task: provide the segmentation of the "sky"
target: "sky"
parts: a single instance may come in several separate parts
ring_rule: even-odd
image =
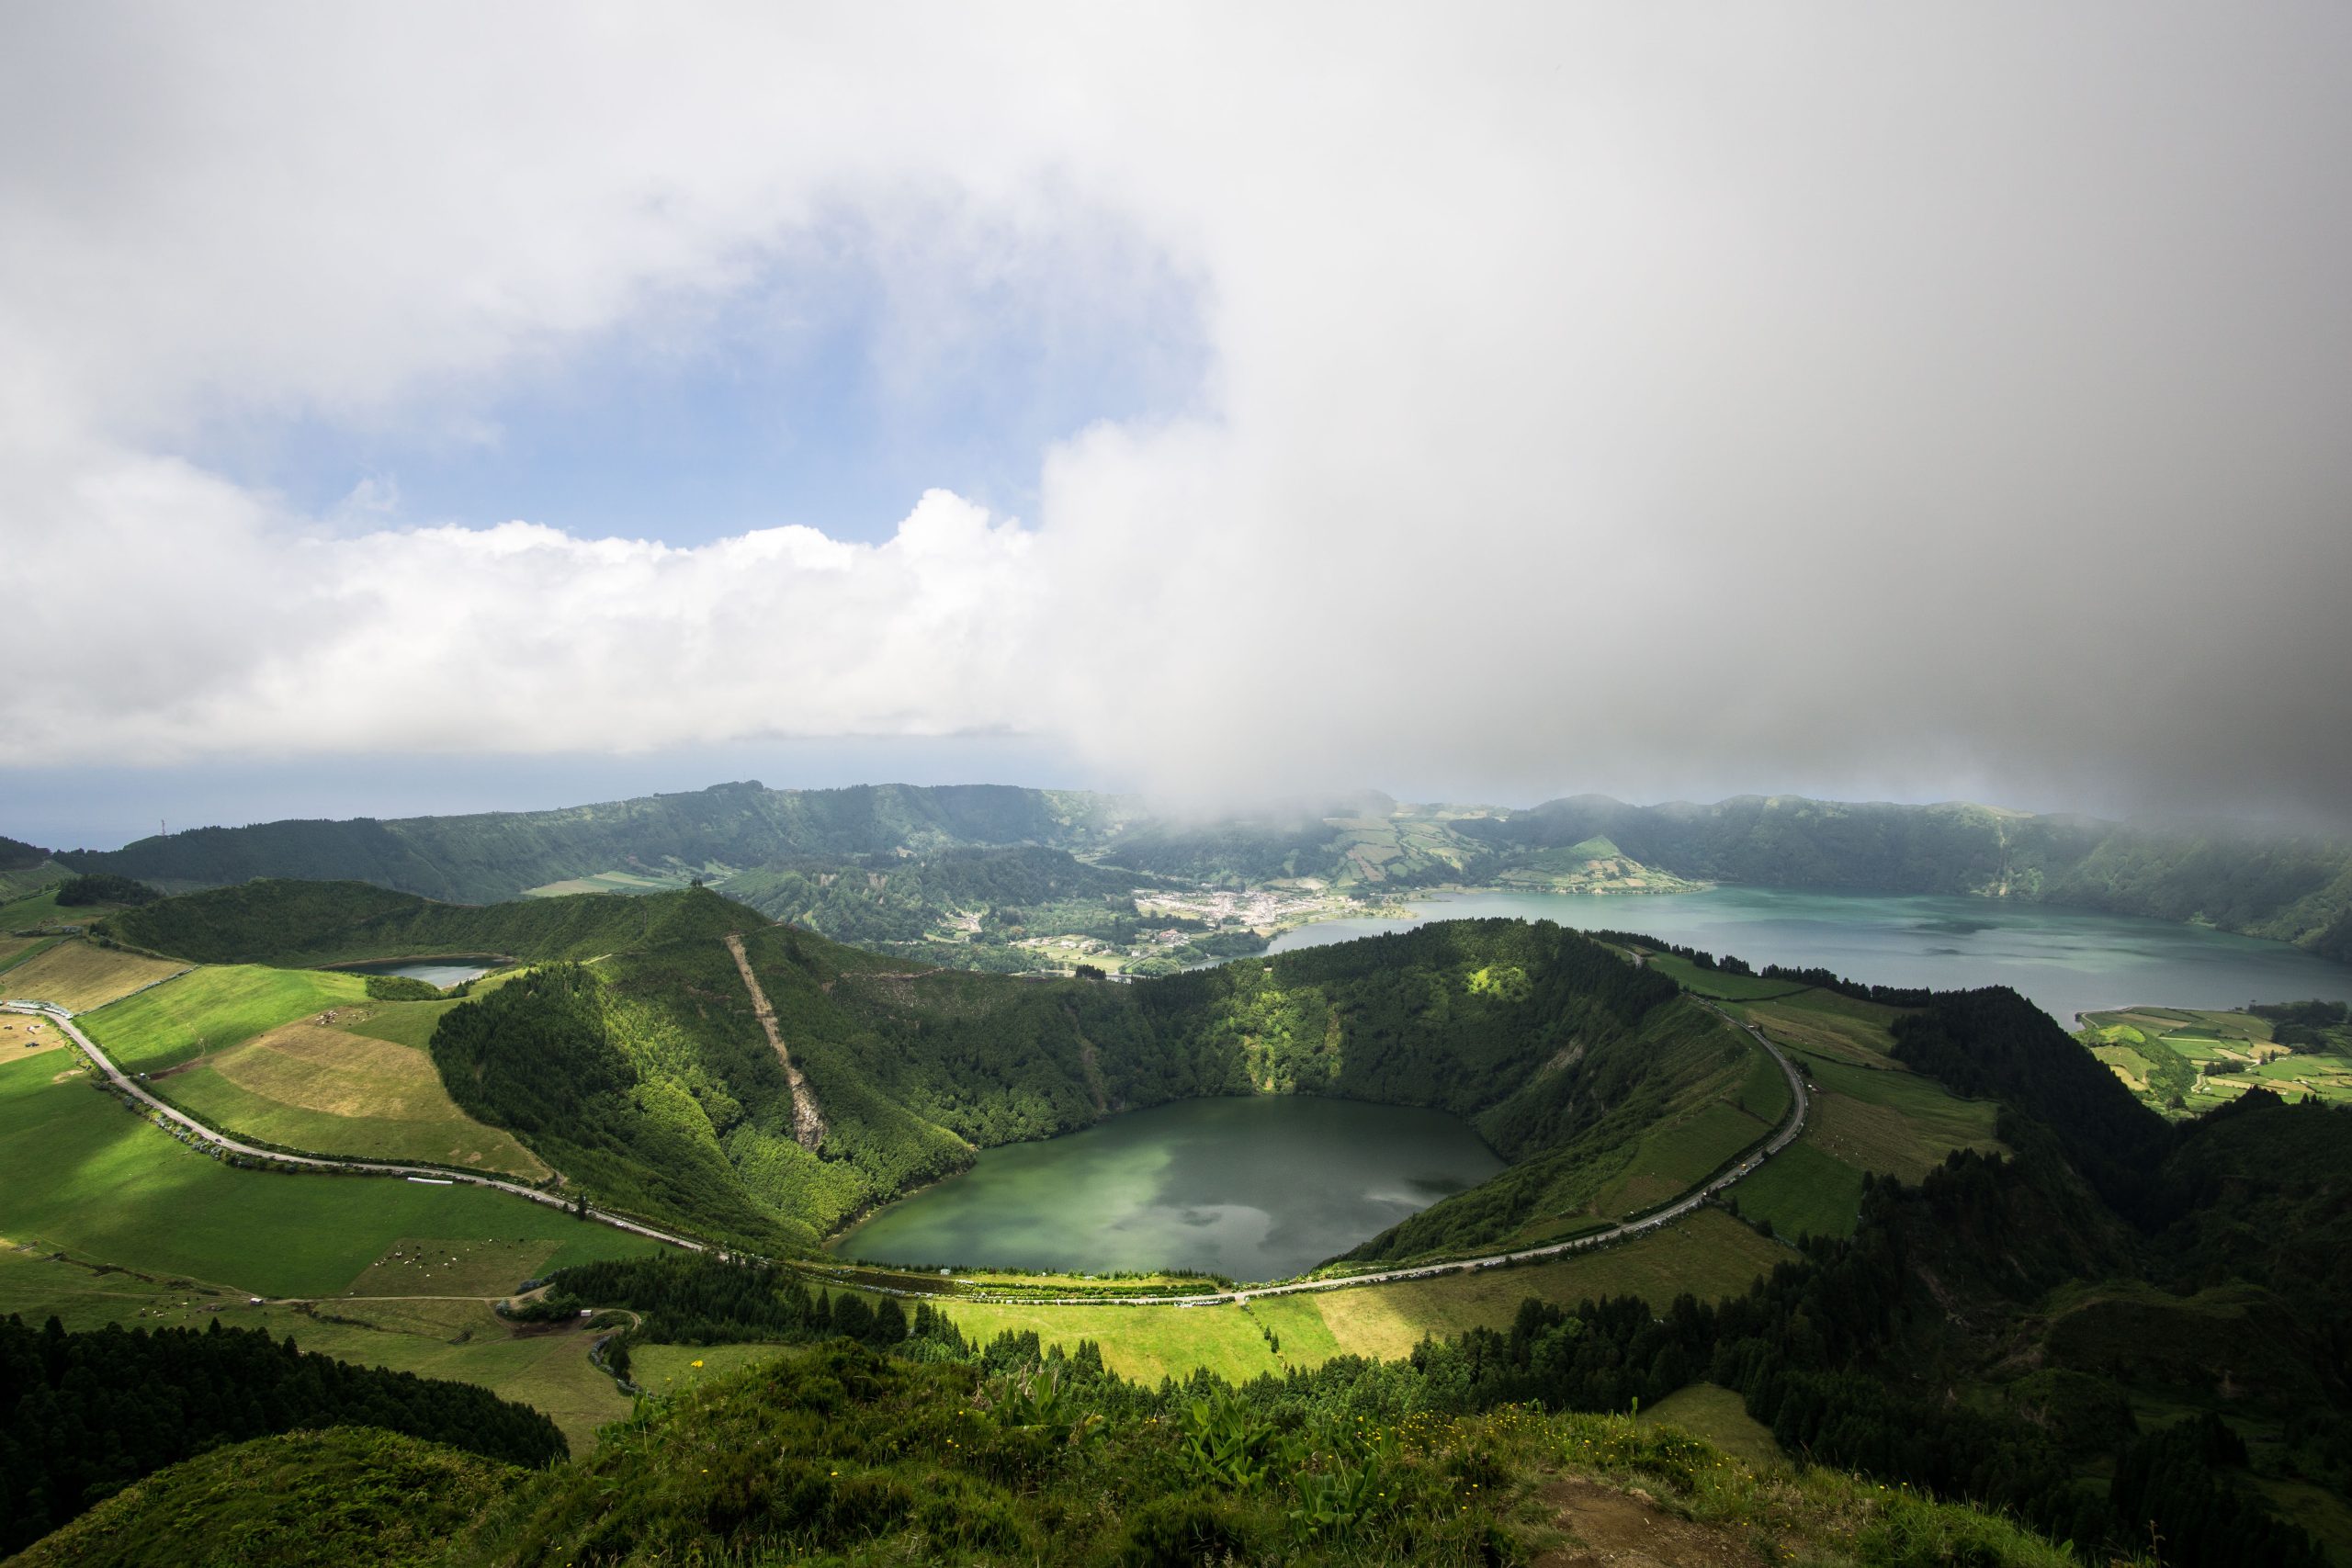
[[[94,848],[173,824],[552,805],[753,776],[774,785],[967,780],[1115,788],[1204,804],[1371,785],[1406,795],[1521,803],[1591,789],[1644,800],[1771,791],[2352,826],[2352,14],[2335,5],[1600,6],[21,6],[0,13],[0,833]]]

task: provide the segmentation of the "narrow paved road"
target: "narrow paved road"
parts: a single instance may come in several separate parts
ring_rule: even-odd
[[[1544,1246],[1350,1276],[1202,1293],[1111,1297],[1097,1295],[1046,1296],[1015,1292],[968,1293],[892,1288],[860,1279],[856,1287],[898,1296],[1044,1304],[1197,1306],[1429,1278],[1552,1258],[1607,1246],[1648,1233],[1691,1213],[1754,1171],[1800,1135],[1809,1113],[1809,1099],[1802,1075],[1762,1031],[1708,1003],[1728,1024],[1744,1029],[1780,1065],[1790,1084],[1793,1102],[1789,1119],[1726,1170],[1659,1210],[1598,1232]],[[40,1003],[7,1001],[0,1009],[42,1016],[55,1022],[104,1072],[117,1089],[211,1145],[254,1157],[298,1168],[415,1178],[490,1188],[569,1212],[571,1204],[550,1193],[492,1178],[431,1168],[289,1154],[244,1143],[206,1125],[159,1099],[120,1071],[96,1043],[74,1025],[66,1010]],[[586,1217],[614,1227],[695,1251],[708,1250],[703,1244],[591,1208]],[[801,1271],[836,1281],[847,1270],[805,1269]]]
[[[571,1212],[573,1205],[559,1196],[511,1181],[438,1168],[292,1154],[246,1143],[209,1126],[160,1099],[121,1071],[96,1043],[74,1024],[69,1010],[45,1003],[13,1000],[0,1003],[0,1010],[42,1017],[59,1027],[107,1077],[116,1089],[209,1144],[242,1155],[295,1168],[419,1179],[424,1181],[490,1188],[541,1204]],[[662,1231],[626,1218],[589,1208],[585,1216],[601,1224],[695,1251],[706,1250],[704,1244]]]
[[[1440,1276],[1555,1257],[1601,1247],[1650,1232],[1690,1213],[1755,1170],[1801,1134],[1811,1103],[1803,1077],[1786,1056],[1756,1025],[1744,1023],[1710,1001],[1708,1005],[1730,1024],[1746,1030],[1777,1062],[1787,1077],[1792,1096],[1791,1114],[1783,1123],[1724,1172],[1665,1207],[1632,1221],[1566,1241],[1480,1257],[1347,1276],[1205,1293],[1115,1297],[1023,1295],[1014,1293],[965,1294],[956,1299],[1015,1302],[1024,1304],[1159,1305],[1190,1306],[1244,1302],[1262,1297],[1332,1290]],[[942,1293],[923,1291],[892,1291],[859,1280],[859,1287],[915,1298]]]

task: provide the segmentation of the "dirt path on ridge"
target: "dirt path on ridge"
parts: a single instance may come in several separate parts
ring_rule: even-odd
[[[813,1153],[821,1144],[827,1132],[812,1091],[794,1062],[781,1035],[774,1010],[751,966],[740,934],[729,934],[722,939],[733,958],[754,1007],[755,1013],[786,1076],[792,1093],[796,1141]]]

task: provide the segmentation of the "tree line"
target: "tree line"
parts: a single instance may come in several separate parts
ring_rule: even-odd
[[[469,1384],[351,1365],[253,1329],[126,1329],[118,1325],[69,1333],[53,1315],[37,1329],[13,1314],[0,1325],[0,1553],[13,1552],[145,1474],[212,1448],[285,1431],[346,1425],[379,1427],[519,1465],[540,1465],[566,1457],[568,1444],[547,1416]]]

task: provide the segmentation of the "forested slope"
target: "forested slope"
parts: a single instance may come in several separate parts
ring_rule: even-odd
[[[38,1330],[14,1316],[0,1322],[0,1551],[13,1551],[132,1480],[212,1447],[306,1427],[365,1424],[447,1444],[506,1464],[537,1465],[565,1456],[565,1440],[548,1416],[469,1384],[356,1366],[298,1349],[258,1330],[107,1329],[70,1334],[53,1318]]]
[[[700,888],[630,897],[588,895],[477,906],[445,904],[358,882],[308,882],[264,879],[169,898],[112,915],[97,928],[97,935],[129,947],[202,963],[257,963],[297,966],[444,953],[483,953],[529,960],[593,957],[697,936],[716,937],[764,920],[758,914]]]
[[[1469,1118],[1505,1156],[1521,1161],[1571,1144],[1598,1159],[1706,1088],[1728,1093],[1754,1054],[1740,1035],[1597,942],[1548,924],[1498,920],[1433,924],[1411,933],[1259,959],[1139,985],[1018,980],[952,971],[909,973],[808,932],[744,923],[743,949],[825,1129],[815,1150],[796,1140],[793,1093],[725,946],[702,936],[530,975],[449,1014],[433,1054],[458,1103],[481,1120],[510,1128],[599,1199],[758,1247],[805,1247],[875,1203],[967,1164],[975,1148],[1074,1130],[1114,1111],[1211,1094],[1314,1093],[1441,1109]],[[1416,1247],[1469,1245],[1593,1195],[1550,1179],[1491,1212],[1461,1211]]]

